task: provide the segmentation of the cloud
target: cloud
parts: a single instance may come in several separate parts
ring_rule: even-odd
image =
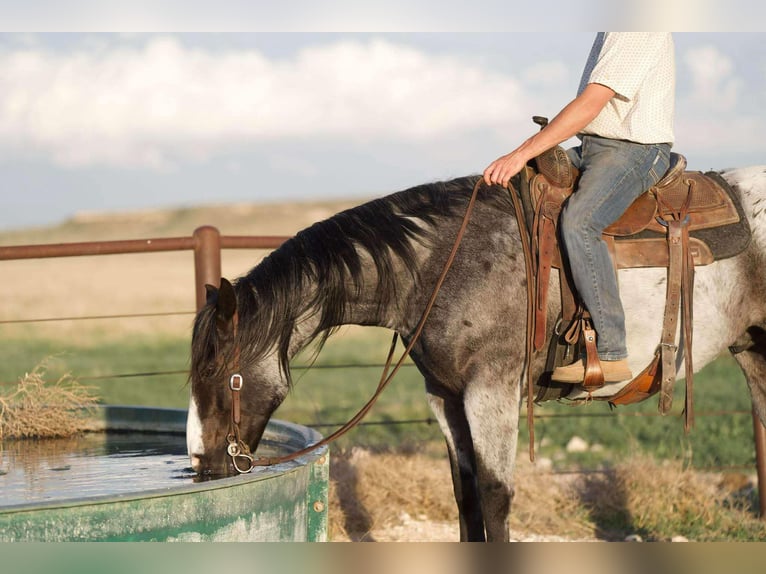
[[[572,77],[571,68],[559,61],[541,61],[523,71],[522,76],[525,82],[535,86],[558,86],[565,85]],[[570,89],[574,94],[574,87],[570,85]]]
[[[56,164],[71,167],[99,165],[164,169],[183,159],[204,160],[235,145],[291,139],[406,140],[433,141],[444,135],[480,129],[506,129],[515,122],[529,123],[518,111],[531,108],[518,80],[487,70],[456,57],[429,54],[409,46],[380,39],[366,41],[344,40],[305,48],[289,58],[270,58],[255,50],[238,49],[210,51],[185,46],[175,38],[151,36],[143,44],[96,42],[84,49],[57,52],[31,44],[0,51],[0,146],[20,156],[49,156]]]
[[[718,111],[736,109],[743,82],[734,75],[734,69],[732,61],[713,45],[704,45],[691,48],[684,54],[684,62],[691,73],[690,103]]]
[[[675,148],[686,155],[694,168],[716,168],[762,161],[764,145],[761,135],[766,127],[766,123],[753,94],[763,89],[762,82],[755,74],[740,75],[734,61],[715,45],[705,43],[688,47],[679,57],[679,89],[677,101],[675,129],[676,137]],[[749,70],[746,66],[738,69],[746,74]]]

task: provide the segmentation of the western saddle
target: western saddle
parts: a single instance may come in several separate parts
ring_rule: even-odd
[[[526,257],[528,294],[527,349],[528,358],[546,346],[548,287],[552,268],[560,270],[561,314],[547,343],[548,351],[545,374],[536,385],[528,374],[528,408],[531,422],[533,402],[564,398],[578,386],[552,381],[549,376],[556,366],[586,357],[585,379],[581,386],[591,398],[608,401],[613,406],[640,402],[659,392],[659,412],[667,415],[672,405],[672,391],[676,376],[678,347],[676,340],[681,315],[686,384],[685,430],[693,425],[692,374],[692,306],[694,267],[735,255],[747,247],[751,233],[737,196],[717,173],[686,171],[686,159],[673,152],[668,171],[660,181],[636,200],[618,221],[609,226],[603,234],[616,269],[644,267],[667,267],[667,289],[662,331],[655,356],[647,368],[610,397],[595,397],[590,394],[605,383],[596,351],[596,335],[587,312],[579,300],[568,271],[566,258],[561,255],[557,235],[557,223],[564,202],[576,189],[578,174],[564,150],[558,146],[536,157],[514,180],[511,193],[516,210]],[[544,127],[548,120],[535,116],[534,121]]]

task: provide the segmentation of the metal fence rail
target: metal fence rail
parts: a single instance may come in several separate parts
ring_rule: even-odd
[[[204,226],[196,229],[191,237],[185,237],[51,244],[12,246],[0,246],[0,260],[12,260],[177,251],[194,250],[196,308],[200,309],[205,303],[205,284],[219,285],[221,278],[221,249],[274,249],[287,240],[287,236],[222,236],[216,227]],[[751,413],[753,423],[761,517],[766,520],[766,430],[753,409]],[[193,311],[173,311],[162,313],[155,313],[19,319],[13,320],[0,320],[0,325],[7,324],[64,321],[120,319],[130,317],[164,316],[189,314]],[[174,375],[187,373],[186,369],[180,370],[114,374],[79,378],[89,380]],[[365,425],[392,424],[434,424],[434,420],[429,418],[397,421],[368,421]],[[535,418],[578,416],[615,416],[610,413],[574,413],[570,415],[560,414],[536,414]],[[749,414],[745,411],[716,411],[697,415],[720,416]],[[373,367],[379,365],[315,365],[311,368],[348,368]],[[652,413],[622,413],[622,416],[652,416]],[[313,426],[339,426],[343,423],[322,423]],[[0,385],[12,384],[0,381]]]

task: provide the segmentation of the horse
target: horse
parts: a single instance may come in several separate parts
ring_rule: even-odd
[[[196,316],[192,336],[187,446],[193,470],[200,474],[227,475],[235,472],[226,449],[232,401],[228,380],[235,360],[242,377],[240,436],[254,453],[268,420],[291,388],[290,359],[313,341],[320,345],[341,325],[383,326],[396,332],[409,344],[437,277],[441,273],[479,175],[420,185],[350,208],[298,232],[239,279],[208,288],[207,303]],[[427,401],[445,437],[459,517],[461,540],[508,541],[520,404],[524,396],[526,279],[521,240],[508,190],[495,186],[481,186],[462,241],[421,334],[409,354],[424,379]],[[693,365],[698,370],[731,347],[746,377],[756,413],[766,421],[766,173],[766,166],[725,170],[720,173],[740,197],[754,236],[742,254],[697,268],[695,281]],[[665,296],[666,270],[660,268],[620,269],[619,282],[625,311],[630,366],[635,374],[650,362],[659,341]],[[550,278],[549,334],[560,307],[556,271]],[[527,362],[531,377],[538,380],[544,372],[544,355],[536,354]],[[622,383],[617,383],[597,392],[614,393]]]

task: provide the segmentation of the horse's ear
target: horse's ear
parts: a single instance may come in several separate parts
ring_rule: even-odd
[[[220,320],[229,321],[234,315],[236,311],[236,296],[232,284],[226,279],[222,277],[220,287],[217,291],[217,295],[215,304],[218,317]]]
[[[213,305],[213,306],[217,304],[219,290],[214,286],[209,284],[205,284],[206,296],[206,305]]]

